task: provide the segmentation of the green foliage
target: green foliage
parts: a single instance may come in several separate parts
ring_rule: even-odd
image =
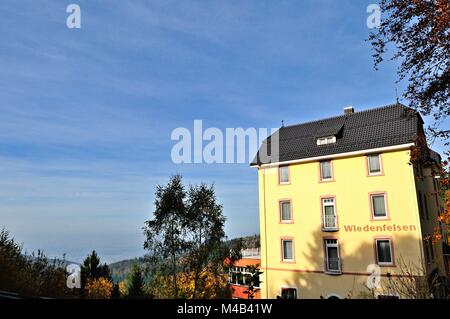
[[[93,280],[101,278],[105,278],[111,281],[111,274],[109,269],[106,264],[100,264],[100,259],[97,254],[95,250],[91,254],[86,257],[81,268],[82,275],[82,279],[87,280],[91,279]]]
[[[144,258],[142,256],[141,258],[137,258],[124,260],[112,263],[108,265],[109,268],[111,273],[112,279],[115,282],[120,282],[128,278],[129,273],[131,273],[133,265],[136,264],[143,268],[146,262]]]
[[[122,297],[120,292],[120,288],[118,283],[114,283],[113,286],[112,294],[111,295],[111,299],[120,299]]]
[[[236,246],[241,245],[242,250],[243,249],[250,248],[259,248],[260,246],[260,237],[259,233],[251,236],[241,237],[230,240],[231,244],[232,245]]]
[[[25,256],[22,251],[22,246],[16,243],[7,230],[3,229],[0,232],[0,290],[11,291],[24,296],[37,297],[70,298],[76,297],[76,292],[67,288],[66,283],[68,274],[65,269],[65,259],[50,261],[41,250],[35,255]]]
[[[127,287],[127,293],[126,297],[131,299],[135,299],[142,298],[146,296],[144,289],[144,280],[143,273],[139,266],[137,264],[133,264],[131,273],[127,281],[128,282]]]
[[[155,204],[154,219],[150,220],[145,223],[144,232],[146,239],[143,247],[149,251],[148,258],[152,264],[161,266],[168,270],[170,276],[172,276],[172,294],[174,298],[178,298],[178,286],[177,282],[178,262],[182,255],[186,252],[188,244],[185,239],[187,219],[185,201],[186,192],[182,183],[182,178],[179,174],[171,177],[169,183],[165,186],[161,185],[157,186],[155,197]]]
[[[261,283],[260,279],[260,275],[263,273],[259,268],[259,264],[257,265],[251,265],[247,266],[247,270],[251,275],[252,276],[248,279],[249,281],[248,288],[243,292],[248,295],[248,299],[252,299],[256,296],[256,292],[260,290],[260,289],[255,287],[260,287]]]
[[[91,254],[86,257],[81,268],[81,298],[85,297],[85,288],[89,282],[93,282],[97,281],[102,278],[107,281],[112,282],[112,277],[109,269],[107,265],[100,263],[100,259],[98,255],[94,249]]]
[[[174,175],[167,185],[158,186],[156,190],[154,219],[146,222],[144,229],[146,240],[143,247],[149,251],[148,257],[152,272],[150,280],[151,290],[156,291],[155,295],[162,297],[161,290],[154,285],[170,284],[169,292],[165,298],[178,298],[183,297],[196,298],[207,283],[202,278],[208,277],[201,275],[207,268],[213,279],[224,273],[224,261],[230,254],[230,245],[225,240],[224,226],[225,220],[222,207],[216,200],[214,185],[203,184],[190,186],[186,192],[180,175]],[[181,282],[184,287],[193,285],[188,289],[180,289]],[[186,296],[181,296],[190,290],[192,295]]]
[[[186,227],[188,230],[188,240],[190,250],[188,254],[188,260],[189,268],[193,270],[194,274],[194,285],[192,294],[192,298],[196,298],[198,290],[205,286],[200,280],[200,272],[211,264],[217,266],[209,268],[218,275],[219,266],[223,264],[224,256],[220,248],[224,242],[225,236],[224,228],[225,218],[223,215],[223,210],[221,205],[217,204],[213,185],[209,186],[205,184],[190,186],[186,205],[187,209],[187,218]]]

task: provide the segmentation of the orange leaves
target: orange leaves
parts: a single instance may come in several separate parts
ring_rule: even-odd
[[[93,299],[110,299],[112,294],[113,286],[112,282],[105,278],[101,277],[101,278],[93,280],[89,280],[85,288],[86,298]]]
[[[433,231],[433,235],[431,237],[432,243],[435,244],[442,240],[443,238],[442,232],[440,227],[435,227]]]
[[[204,268],[199,274],[197,285],[196,299],[206,299],[229,298],[231,293],[228,282],[228,276],[224,274],[216,274],[208,268]],[[179,298],[188,299],[192,299],[195,285],[195,272],[182,272],[177,274],[178,296]],[[156,281],[153,282],[151,286],[152,292],[156,298],[174,298],[174,296],[170,294],[172,282],[171,276],[159,276]]]
[[[197,293],[196,298],[201,299],[212,299],[223,298],[223,292],[227,290],[228,286],[228,279],[227,275],[220,274],[218,275],[215,274],[210,270],[206,268],[199,273],[199,277],[198,281],[202,289],[197,289]],[[179,287],[182,292],[182,295],[187,296],[187,298],[191,298],[194,289],[195,281],[195,276],[194,272],[189,272],[187,273],[181,273],[178,278]]]

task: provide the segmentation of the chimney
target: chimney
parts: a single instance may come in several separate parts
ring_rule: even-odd
[[[354,112],[354,107],[352,106],[348,106],[344,108],[344,114],[353,114]]]

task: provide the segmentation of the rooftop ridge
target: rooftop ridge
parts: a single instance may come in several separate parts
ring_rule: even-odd
[[[323,121],[326,121],[335,119],[346,118],[350,116],[352,116],[356,114],[361,114],[388,108],[398,106],[400,106],[407,109],[414,110],[409,107],[401,103],[392,103],[394,104],[390,104],[374,108],[355,112],[351,114],[343,114],[327,118],[323,118],[318,120],[314,120],[300,123],[290,125],[286,125],[280,128],[280,129],[284,129],[303,125],[310,124],[319,123]]]

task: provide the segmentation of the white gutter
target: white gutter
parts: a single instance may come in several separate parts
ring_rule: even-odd
[[[342,153],[328,155],[301,159],[272,163],[258,165],[256,164],[250,166],[253,167],[261,167],[263,168],[268,167],[279,166],[280,164],[285,165],[296,164],[310,162],[319,161],[329,159],[348,157],[368,154],[370,153],[385,152],[399,150],[404,149],[408,149],[416,144],[413,143],[403,144],[399,145],[384,147],[357,151]]]

